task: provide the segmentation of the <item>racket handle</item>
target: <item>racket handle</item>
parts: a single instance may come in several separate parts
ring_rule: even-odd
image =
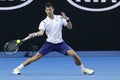
[[[21,40],[23,41],[25,41],[31,38],[29,36],[23,39]]]

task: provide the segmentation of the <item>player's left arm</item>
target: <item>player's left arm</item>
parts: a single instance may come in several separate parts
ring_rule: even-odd
[[[65,26],[69,29],[72,29],[72,24],[70,20],[66,15],[64,12],[61,12],[62,17],[65,19],[66,19],[67,23]]]

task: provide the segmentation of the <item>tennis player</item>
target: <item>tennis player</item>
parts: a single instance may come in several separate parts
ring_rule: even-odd
[[[45,11],[47,15],[47,17],[43,20],[41,22],[39,26],[39,30],[40,31],[29,34],[29,37],[32,38],[36,37],[37,36],[42,36],[44,33],[45,32],[47,36],[46,42],[43,45],[37,53],[32,57],[28,59],[13,70],[13,74],[17,75],[20,74],[21,69],[33,62],[41,58],[47,54],[52,51],[56,51],[59,52],[64,55],[68,55],[72,57],[73,57],[75,64],[80,67],[81,71],[85,74],[90,74],[90,75],[94,73],[94,70],[86,68],[84,66],[76,52],[68,45],[66,44],[62,38],[62,31],[63,25],[69,29],[72,29],[72,24],[70,20],[65,14],[64,12],[61,12],[61,15],[55,15],[54,12],[54,8],[52,4],[51,3],[47,3],[45,6]]]

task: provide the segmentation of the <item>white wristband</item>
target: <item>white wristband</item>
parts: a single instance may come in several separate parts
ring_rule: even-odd
[[[34,33],[34,37],[38,36],[37,35],[37,33]]]
[[[71,22],[68,16],[66,19],[67,22]]]
[[[69,20],[69,17],[67,17],[66,20]]]

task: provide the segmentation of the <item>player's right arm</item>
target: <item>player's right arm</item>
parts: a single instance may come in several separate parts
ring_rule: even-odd
[[[28,37],[33,38],[37,36],[42,36],[44,34],[44,30],[42,29],[41,29],[37,32],[35,32],[28,35],[30,36]]]
[[[40,31],[29,34],[29,37],[32,38],[36,37],[37,36],[42,36],[44,34],[46,25],[45,26],[45,21],[43,21],[45,20],[41,21],[39,26],[39,30]]]

